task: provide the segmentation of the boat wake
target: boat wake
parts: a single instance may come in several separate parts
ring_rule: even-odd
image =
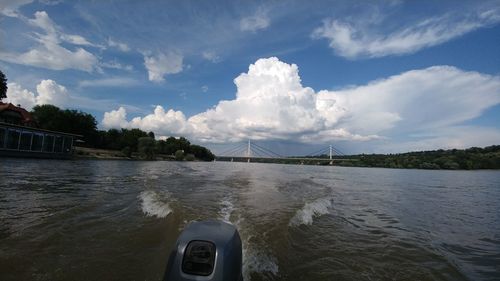
[[[254,248],[249,248],[248,245],[249,243],[244,241],[243,244],[242,255],[243,253],[243,280],[251,280],[251,273],[270,273],[275,276],[279,275],[278,274],[279,270],[276,259],[272,256],[257,250]]]
[[[232,213],[234,209],[234,206],[232,202],[231,202],[229,198],[225,198],[220,204],[221,204],[221,208],[219,212],[219,216],[223,221],[231,223],[230,222],[230,218]]]
[[[168,216],[172,211],[172,210],[169,206],[168,202],[164,202],[164,199],[160,198],[160,196],[154,191],[149,190],[147,191],[142,191],[138,197],[142,201],[141,206],[143,213],[147,216],[151,216],[159,218],[164,218]]]
[[[243,227],[242,224],[242,220],[241,216],[235,223],[235,224],[239,231],[242,242],[242,266],[243,280],[251,280],[251,274],[270,274],[274,276],[278,276],[279,269],[277,261],[275,257],[265,251],[266,247],[259,246],[258,240],[251,234],[251,230]],[[257,235],[258,238],[261,234]]]
[[[289,226],[310,225],[313,223],[313,219],[322,215],[328,214],[331,207],[332,207],[333,201],[334,200],[330,197],[326,198],[321,198],[309,203],[306,203],[302,209],[298,210],[293,218],[289,221]]]

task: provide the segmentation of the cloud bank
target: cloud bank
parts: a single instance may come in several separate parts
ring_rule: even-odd
[[[313,38],[320,39],[327,39],[331,48],[339,55],[347,58],[354,59],[362,57],[381,57],[391,55],[395,55],[410,54],[425,48],[435,46],[453,39],[480,28],[500,22],[500,9],[496,8],[492,9],[472,12],[460,15],[454,14],[448,14],[438,17],[428,18],[414,23],[410,25],[402,26],[391,32],[380,32],[385,22],[377,18],[374,22],[361,19],[346,21],[335,19],[328,19],[324,20],[323,25],[314,30],[313,34]]]
[[[500,77],[473,72],[468,72],[449,66],[436,66],[424,69],[409,71],[363,85],[337,91],[322,90],[316,93],[312,88],[302,86],[297,65],[285,63],[273,57],[266,59],[260,59],[250,66],[248,72],[240,74],[234,81],[237,91],[234,99],[221,101],[211,109],[188,118],[180,111],[166,110],[158,104],[152,114],[127,120],[126,110],[122,108],[105,113],[101,125],[106,128],[140,128],[147,131],[154,131],[157,136],[188,136],[200,141],[214,143],[235,142],[248,139],[259,140],[287,140],[311,143],[321,143],[341,140],[358,141],[384,141],[402,135],[413,137],[416,139],[433,138],[444,140],[443,132],[450,136],[466,121],[476,118],[489,108],[500,103]]]

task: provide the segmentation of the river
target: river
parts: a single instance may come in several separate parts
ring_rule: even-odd
[[[229,221],[238,227],[243,243],[243,272],[246,280],[500,280],[500,171],[440,171],[410,170],[217,162],[66,161],[54,160],[25,160],[0,158],[0,280],[161,280],[171,247],[184,227],[193,220],[218,219]]]

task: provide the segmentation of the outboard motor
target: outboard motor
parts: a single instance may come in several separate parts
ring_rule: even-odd
[[[220,221],[200,221],[190,223],[183,231],[178,238],[174,248],[171,252],[163,281],[193,280],[198,280],[209,281],[213,280],[222,281],[242,281],[242,248],[240,236],[236,228],[231,224]]]

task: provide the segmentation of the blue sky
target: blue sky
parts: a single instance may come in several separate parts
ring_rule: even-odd
[[[218,151],[249,139],[259,142],[284,154],[302,154],[331,143],[346,153],[399,152],[413,150],[481,146],[500,144],[500,1],[286,1],[59,1],[7,0],[0,3],[0,69],[7,75],[9,83],[8,101],[30,108],[36,104],[51,103],[64,108],[75,108],[94,114],[101,129],[138,127],[155,133],[157,137],[183,136]]]

